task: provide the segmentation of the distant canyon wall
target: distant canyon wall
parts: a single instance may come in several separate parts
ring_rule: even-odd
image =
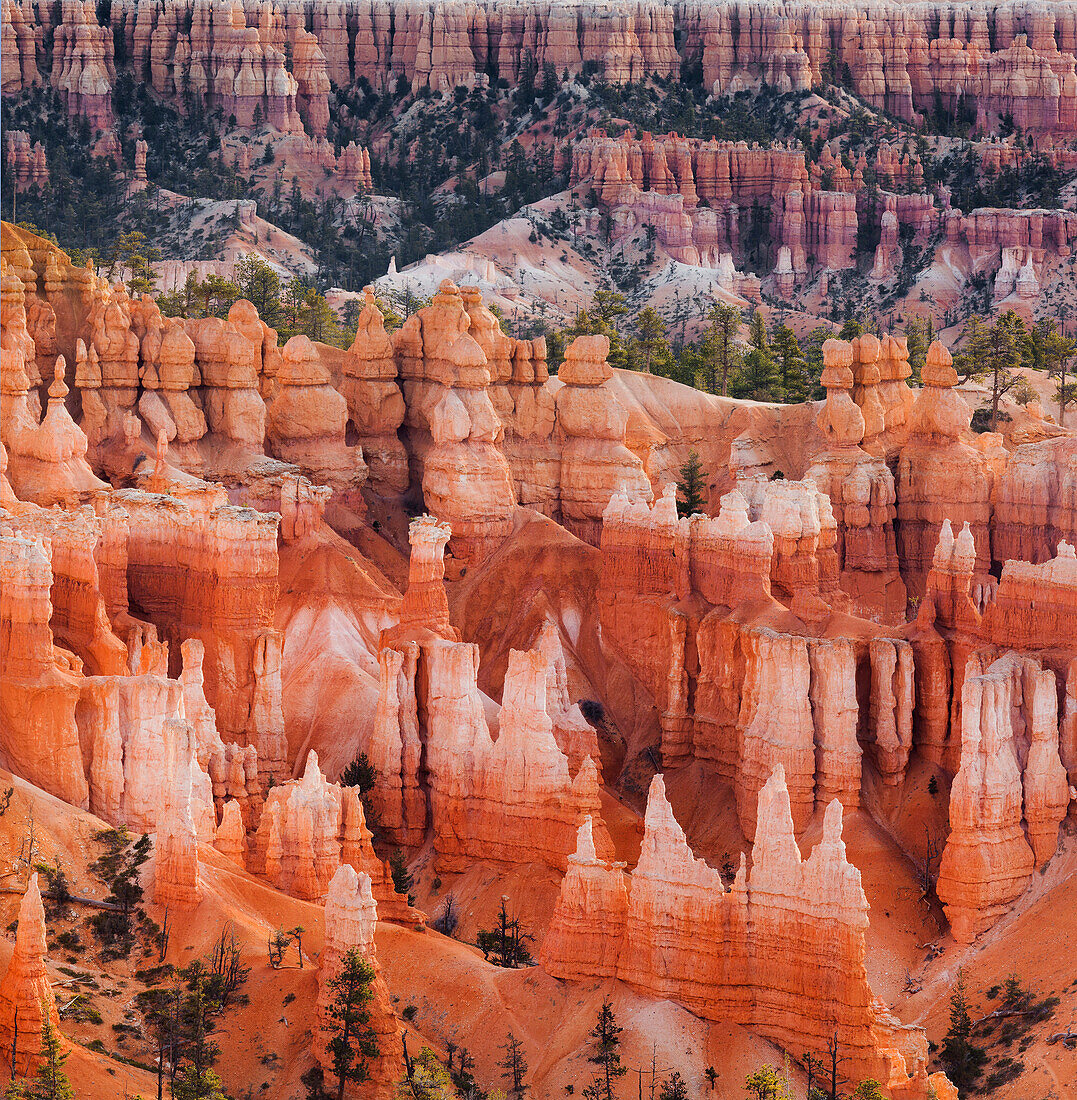
[[[613,82],[679,74],[687,64],[714,93],[731,93],[765,83],[785,91],[806,89],[830,79],[843,81],[868,102],[913,123],[926,111],[974,112],[979,126],[990,131],[1006,115],[1024,130],[1063,134],[1077,132],[1077,9],[1070,3],[873,3],[869,5],[752,2],[572,4],[502,2],[442,3],[407,0],[316,0],[304,3],[120,0],[101,6],[85,0],[3,0],[3,94],[51,83],[73,113],[85,114],[101,130],[111,126],[111,95],[118,73],[127,71],[185,110],[197,103],[249,126],[257,114],[281,129],[326,133],[331,85],[347,87],[364,79],[381,91],[403,79],[414,89],[448,90],[484,79],[518,81],[526,57],[572,74],[593,66]]]

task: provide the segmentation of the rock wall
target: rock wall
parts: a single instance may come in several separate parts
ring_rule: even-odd
[[[1020,129],[1063,134],[1077,130],[1077,87],[1074,80],[1077,39],[1073,11],[1062,1],[1031,9],[1015,0],[999,0],[970,11],[929,4],[913,11],[893,2],[865,11],[798,3],[780,9],[763,0],[748,4],[640,1],[622,10],[587,4],[575,14],[543,2],[525,14],[489,1],[463,9],[442,2],[376,4],[369,0],[328,0],[291,7],[278,3],[235,4],[221,9],[203,0],[158,6],[150,0],[117,4],[101,26],[90,0],[66,0],[57,20],[40,18],[33,0],[3,6],[4,94],[41,82],[53,84],[71,111],[85,114],[101,129],[111,124],[111,90],[118,68],[129,67],[148,78],[155,92],[178,103],[186,86],[206,110],[219,109],[245,127],[261,117],[279,129],[326,133],[331,83],[348,88],[361,78],[386,91],[401,77],[414,87],[446,91],[490,78],[516,82],[526,55],[561,72],[598,66],[615,83],[696,68],[707,87],[720,94],[768,83],[783,91],[806,89],[828,77],[847,80],[866,101],[914,123],[940,99],[946,110],[972,104],[981,126],[994,127],[1007,114]],[[50,67],[42,49],[46,27],[55,35]]]
[[[46,966],[47,934],[44,910],[39,889],[37,872],[31,874],[19,908],[14,949],[0,989],[0,1060],[14,1076],[31,1078],[42,1063],[42,1029],[47,1019],[63,1046],[55,995]]]
[[[750,873],[743,860],[734,882],[728,889],[717,872],[694,857],[666,799],[662,776],[655,777],[649,794],[641,856],[631,876],[597,858],[587,822],[583,825],[540,956],[540,965],[554,976],[576,981],[616,976],[647,995],[674,999],[702,1018],[742,1023],[796,1053],[821,1052],[835,1029],[853,1077],[871,1073],[893,1085],[919,1080],[925,1096],[926,1036],[918,1029],[905,1029],[893,1078],[888,1062],[897,1036],[873,1001],[864,966],[868,907],[857,870],[847,862],[841,836],[842,807],[836,800],[827,808],[822,839],[805,861],[797,848],[784,772],[779,765],[759,793],[758,826]]]

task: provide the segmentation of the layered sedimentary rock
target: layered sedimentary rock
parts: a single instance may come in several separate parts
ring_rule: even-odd
[[[170,778],[164,794],[166,805],[158,825],[155,849],[154,884],[153,896],[155,903],[163,908],[189,909],[197,906],[203,895],[198,866],[198,840],[192,815],[190,774],[183,761],[173,759],[169,771]]]
[[[986,669],[974,656],[966,669],[962,691],[961,765],[952,785],[950,803],[950,833],[941,859],[937,891],[957,941],[968,942],[993,925],[1029,885],[1035,857],[1022,829],[1022,793],[1021,770],[1014,742],[1012,717],[1014,680],[1002,661]]]
[[[602,517],[611,498],[619,489],[635,500],[650,501],[653,497],[649,481],[639,458],[624,445],[629,416],[608,385],[614,374],[608,363],[609,341],[605,336],[578,336],[568,347],[557,379],[565,385],[558,390],[556,400],[558,429],[563,439],[561,454],[561,513],[563,525],[583,540],[598,546],[600,541]]]
[[[333,1036],[341,1034],[339,1022],[334,1020],[333,1008],[341,991],[333,985],[344,969],[347,955],[354,950],[373,970],[372,997],[365,1007],[370,1017],[368,1026],[374,1031],[377,1053],[368,1063],[369,1080],[363,1085],[365,1095],[380,1098],[393,1096],[403,1071],[404,1053],[400,1026],[393,1011],[386,985],[378,964],[374,936],[378,913],[369,876],[343,864],[330,881],[326,900],[324,946],[318,971],[317,1024],[313,1042],[315,1056],[332,1082],[334,1061],[329,1046]]]
[[[600,823],[599,776],[593,760],[585,759],[574,780],[570,777],[568,760],[557,744],[546,705],[547,661],[541,650],[511,651],[505,684],[498,739],[492,740],[477,685],[478,649],[467,643],[433,643],[424,650],[428,678],[426,763],[429,774],[434,846],[439,869],[453,873],[478,860],[510,865],[540,862],[564,872],[583,815]],[[605,855],[612,849],[603,828],[598,841]]]
[[[700,66],[706,87],[719,95],[766,83],[782,91],[807,90],[837,63],[856,94],[914,124],[939,102],[951,113],[971,103],[980,125],[991,128],[1006,114],[1023,130],[1065,134],[1077,128],[1073,12],[1060,1],[1032,12],[1012,0],[994,3],[968,20],[930,5],[912,12],[893,2],[861,13],[800,3],[780,12],[761,0],[742,6],[653,3],[620,9],[588,4],[573,19],[555,5],[541,4],[528,20],[490,1],[462,11],[443,4],[377,6],[361,0],[320,4],[306,20],[292,17],[281,3],[246,12],[242,7],[198,7],[184,20],[176,9],[140,0],[113,9],[103,27],[90,3],[67,3],[60,14],[50,69],[39,49],[43,30],[18,3],[4,4],[4,94],[50,79],[71,112],[87,114],[98,128],[110,125],[110,91],[118,74],[114,40],[123,44],[124,62],[149,73],[155,93],[180,103],[185,88],[206,111],[217,107],[244,127],[262,119],[279,129],[326,133],[331,82],[347,88],[362,79],[385,91],[401,76],[414,87],[444,91],[481,82],[488,73],[511,84],[519,79],[525,55],[537,66],[577,74],[585,66],[600,68],[612,83],[676,74],[684,64]],[[684,169],[675,149],[661,164],[671,178]]]
[[[328,782],[321,771],[316,752],[309,752],[302,778],[273,787],[268,795],[248,862],[251,870],[264,875],[281,889],[305,900],[323,900],[331,881],[341,864],[347,864],[369,876],[385,919],[421,926],[425,919],[423,914],[409,905],[406,897],[396,893],[389,871],[373,850],[372,840],[357,789]]]
[[[892,1018],[874,1005],[864,967],[868,907],[857,870],[847,862],[841,836],[841,803],[832,801],[825,816],[822,840],[804,861],[795,842],[788,793],[780,765],[760,792],[756,841],[750,874],[743,862],[729,890],[716,872],[693,855],[667,801],[661,775],[652,781],[640,860],[631,877],[597,859],[586,826],[580,830],[578,849],[570,864],[540,960],[550,974],[571,979],[617,976],[648,995],[672,998],[703,1018],[739,1022],[797,1052],[822,1050],[833,1031],[856,1073],[873,1072],[893,1083],[921,1077],[927,1054],[925,1035],[917,1029],[894,1030]],[[897,1076],[882,1069],[896,1054]]]
[[[18,537],[0,536],[0,648],[4,655],[0,677],[0,750],[9,769],[67,802],[87,809],[88,789],[81,756],[75,710],[79,698],[81,662],[55,647],[50,627],[52,572],[48,553],[41,542]]]
[[[42,1029],[47,1020],[58,1036],[60,1025],[55,996],[46,966],[46,926],[37,873],[32,873],[19,907],[14,949],[0,988],[0,1062],[8,1066],[13,1076],[31,1078],[42,1063]]]
[[[404,401],[398,384],[391,340],[385,330],[382,315],[376,304],[372,287],[366,287],[364,305],[358,319],[356,335],[343,360],[339,388],[346,400],[349,419],[358,435],[373,487],[384,493],[403,492],[408,486],[407,455],[397,433],[405,414]]]
[[[913,595],[921,595],[943,521],[968,522],[977,548],[976,573],[989,573],[991,554],[990,519],[993,472],[982,451],[965,441],[972,415],[968,405],[954,389],[958,379],[949,353],[938,343],[931,344],[922,373],[923,386],[910,413],[910,438],[899,454],[897,486],[898,552],[906,585]]]
[[[499,445],[504,431],[487,392],[491,374],[486,353],[469,331],[473,325],[457,286],[446,279],[429,306],[412,315],[392,337],[407,408],[404,424],[409,433],[411,451],[420,464],[422,492],[427,508],[452,528],[451,552],[465,562],[484,559],[511,530],[515,495],[511,473]]]
[[[899,577],[894,525],[896,492],[893,477],[881,454],[885,432],[896,433],[904,427],[913,397],[904,380],[908,375],[907,351],[888,338],[885,350],[891,352],[888,387],[856,385],[855,367],[863,380],[865,355],[875,355],[876,346],[867,346],[863,337],[850,344],[832,339],[825,342],[822,384],[827,388],[827,399],[817,421],[826,439],[826,449],[815,457],[806,474],[828,498],[838,527],[836,549],[844,587],[856,601],[859,587],[886,590],[885,607],[896,617],[904,612],[905,592]],[[864,450],[866,442],[874,446],[874,455]]]
[[[329,371],[322,364],[314,344],[306,336],[293,336],[281,351],[281,366],[276,375],[276,392],[266,409],[266,444],[276,457],[296,465],[314,481],[332,487],[334,501],[360,514],[366,510],[360,490],[367,476],[367,468],[361,449],[347,446],[345,439],[349,412],[346,400],[332,385]]]

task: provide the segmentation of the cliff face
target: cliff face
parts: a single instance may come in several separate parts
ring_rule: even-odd
[[[60,1025],[55,996],[45,963],[46,949],[46,922],[38,884],[38,876],[35,872],[30,878],[19,908],[14,951],[0,987],[0,1039],[2,1043],[0,1061],[9,1068],[13,1076],[31,1077],[42,1062],[42,1029],[46,1018],[59,1035]],[[12,1066],[12,1051],[16,1060]]]
[[[917,1029],[908,1030],[893,1079],[882,1067],[893,1055],[885,1019],[873,1004],[864,967],[868,907],[857,870],[847,862],[841,836],[842,807],[836,800],[826,810],[822,840],[805,861],[797,848],[785,776],[780,764],[759,793],[757,830],[750,873],[743,862],[732,885],[726,890],[719,873],[694,857],[666,799],[661,775],[651,784],[641,856],[631,876],[596,858],[588,821],[582,826],[539,963],[554,976],[575,980],[615,975],[645,994],[674,999],[699,1016],[743,1023],[795,1051],[821,1051],[835,1030],[854,1075],[873,1072],[893,1085],[923,1078],[927,1052],[925,1035]]]
[[[971,14],[931,5],[910,12],[904,4],[886,3],[865,12],[798,2],[782,8],[763,0],[747,4],[639,3],[625,10],[587,4],[571,16],[550,3],[538,3],[527,18],[490,1],[462,9],[441,2],[379,4],[366,0],[332,0],[298,9],[277,3],[251,3],[220,8],[199,2],[158,6],[148,0],[116,5],[102,26],[90,0],[67,3],[55,27],[50,67],[42,50],[45,28],[30,2],[4,4],[4,93],[41,83],[54,85],[71,112],[85,114],[101,129],[111,124],[111,92],[117,72],[128,66],[148,78],[156,94],[180,102],[185,87],[208,110],[218,108],[248,127],[257,113],[280,130],[325,134],[331,83],[347,88],[363,78],[383,90],[402,77],[413,87],[449,91],[458,85],[472,86],[488,73],[513,85],[528,53],[539,70],[548,63],[559,73],[598,65],[614,83],[679,73],[683,65],[700,66],[705,86],[720,94],[766,83],[785,91],[811,88],[835,62],[858,96],[914,124],[938,100],[953,113],[961,100],[974,106],[979,123],[990,126],[1006,114],[1023,130],[1063,133],[1077,130],[1077,85],[1074,80],[1077,27],[1071,7],[1058,1],[1031,10],[1015,0],[997,0]],[[655,167],[674,177],[683,169],[683,158],[669,157]]]

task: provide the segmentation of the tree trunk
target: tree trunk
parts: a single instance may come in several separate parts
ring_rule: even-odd
[[[1061,379],[1059,393],[1059,426],[1064,427],[1064,413],[1066,401],[1065,387],[1066,371],[1066,364],[1064,359],[1060,364],[1061,370]]]

